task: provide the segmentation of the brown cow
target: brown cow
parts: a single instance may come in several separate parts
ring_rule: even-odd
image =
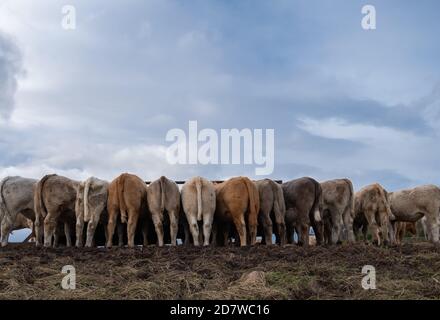
[[[240,246],[246,246],[247,242],[247,237],[249,237],[249,244],[254,245],[256,241],[256,237],[258,221],[258,215],[260,204],[258,189],[253,182],[246,177],[234,177],[222,183],[215,185],[216,189],[216,208],[214,221],[215,227],[213,234],[213,238],[215,241],[217,232],[221,236],[222,244],[226,245],[228,240],[230,223],[233,223],[240,239]],[[249,233],[245,228],[248,227]]]
[[[75,203],[79,182],[60,176],[54,174],[52,175],[47,175],[40,180],[35,187],[34,198],[35,213],[36,217],[35,221],[36,243],[38,245],[42,244],[43,230],[44,228],[44,246],[47,247],[51,246],[55,235],[58,223],[63,224],[66,238],[66,245],[70,247],[72,243],[71,234],[72,226],[75,226]],[[44,227],[42,223],[44,218]],[[54,241],[54,246],[57,244]]]
[[[379,184],[375,182],[375,184],[370,185],[363,188],[355,194],[355,219],[358,221],[366,221],[373,237],[373,243],[381,246],[381,237],[383,237],[383,244],[387,245],[390,241],[389,226],[389,221],[395,219],[391,211],[386,190]],[[364,227],[365,234],[366,236],[366,231]]]
[[[134,241],[135,233],[139,218],[146,220],[148,210],[147,207],[147,186],[143,180],[133,174],[124,173],[112,181],[109,187],[108,191],[107,210],[108,214],[107,233],[107,243],[106,245],[109,249],[113,243],[113,236],[119,215],[121,223],[127,223],[127,229],[128,247],[134,247]],[[144,243],[145,245],[146,234],[144,228]],[[120,236],[119,243],[121,245],[122,240]]]
[[[276,223],[277,235],[282,246],[286,243],[286,237],[285,214],[286,210],[285,205],[283,191],[280,185],[274,181],[269,179],[254,181],[259,191],[260,204],[259,217],[259,224],[263,226],[264,232],[264,239],[266,244],[272,244],[273,224]],[[272,213],[275,221],[273,222],[271,218]]]
[[[321,244],[323,240],[322,220],[321,213],[323,203],[322,190],[320,184],[314,179],[307,177],[292,180],[282,184],[283,193],[286,206],[286,230],[288,243],[293,243],[293,233],[295,230],[298,235],[298,244],[308,246],[309,242],[309,231],[311,226],[315,233],[317,244]]]
[[[216,204],[215,186],[211,182],[201,177],[195,177],[185,183],[182,188],[181,192],[182,204],[189,226],[193,239],[194,245],[199,246],[199,230],[198,221],[203,221],[203,230],[204,246],[209,245]],[[188,243],[187,235],[186,233],[185,238],[186,242]]]
[[[164,213],[166,210],[170,223],[170,231],[171,245],[177,245],[177,237],[179,220],[180,210],[180,193],[177,184],[163,176],[158,179],[159,180],[154,181],[149,185],[147,190],[148,194],[148,205],[155,228],[159,246],[164,246],[164,233],[163,229]]]
[[[354,242],[353,226],[354,210],[354,195],[352,182],[348,179],[336,179],[327,181],[321,183],[323,198],[323,203],[322,216],[324,223],[324,241],[329,244],[334,244],[341,241],[343,239],[342,228],[345,227],[346,235],[349,242]]]

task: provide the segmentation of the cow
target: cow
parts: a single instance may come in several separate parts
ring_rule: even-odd
[[[9,235],[14,228],[14,224],[20,214],[34,222],[35,218],[33,190],[38,180],[19,177],[17,176],[10,176],[3,179],[0,183],[0,211],[1,233],[1,246],[3,247],[8,244]]]
[[[182,205],[193,239],[194,246],[199,246],[199,230],[198,221],[203,221],[203,242],[205,246],[209,245],[216,204],[216,195],[213,183],[201,177],[195,177],[183,184],[181,192]]]
[[[283,192],[281,185],[270,179],[264,179],[255,181],[255,183],[259,192],[260,204],[260,208],[258,218],[259,224],[264,228],[264,242],[267,244],[272,244],[273,224],[276,224],[277,235],[280,245],[285,245],[286,241],[286,232],[285,217],[286,211]]]
[[[108,214],[107,231],[107,240],[106,247],[111,249],[113,242],[113,236],[117,224],[120,226],[119,222],[127,225],[127,231],[128,247],[134,247],[135,243],[134,242],[136,229],[139,219],[142,221],[146,221],[148,213],[147,202],[147,186],[145,182],[135,175],[127,173],[123,173],[111,182],[108,188],[107,209]],[[146,222],[144,222],[145,228],[142,229],[144,237],[144,245],[146,245],[147,232],[146,229]],[[120,235],[119,240],[119,245],[122,245],[122,238]]]
[[[63,224],[66,238],[66,246],[70,247],[72,244],[71,230],[74,225],[76,220],[75,216],[75,207],[77,192],[79,186],[79,182],[56,174],[51,174],[43,177],[36,185],[34,195],[35,219],[36,245],[40,246],[43,239],[43,230],[44,232],[44,246],[48,247],[52,246],[52,242],[56,234],[57,224]],[[53,244],[55,247],[57,243],[55,240]]]
[[[335,179],[327,181],[321,183],[323,199],[322,217],[324,224],[324,241],[328,244],[334,244],[341,241],[344,238],[342,232],[345,226],[346,235],[349,242],[354,242],[353,224],[354,214],[354,194],[352,182],[348,179]]]
[[[260,208],[260,202],[258,189],[254,183],[246,177],[235,177],[223,182],[215,185],[216,193],[216,207],[214,219],[215,229],[213,236],[213,240],[217,240],[217,234],[220,239],[222,244],[226,245],[228,240],[230,229],[230,223],[234,225],[239,237],[241,246],[246,246],[249,241],[249,245],[254,245],[256,241],[257,228],[258,224],[258,215]]]
[[[148,194],[148,205],[155,229],[159,246],[164,246],[164,232],[163,228],[164,218],[164,213],[166,210],[170,224],[170,231],[171,245],[174,246],[177,244],[177,236],[181,203],[179,189],[176,183],[162,176],[160,178],[150,183],[147,190]]]
[[[355,194],[355,220],[363,222],[363,225],[368,224],[368,228],[371,232],[373,237],[373,243],[380,246],[381,244],[388,245],[393,240],[390,236],[389,223],[395,219],[390,207],[386,190],[378,183],[374,183],[363,188]],[[364,241],[367,232],[364,227]],[[382,237],[384,241],[380,241]],[[356,228],[356,233],[359,233]]]
[[[308,177],[304,177],[283,183],[282,186],[286,208],[286,230],[288,243],[293,243],[293,233],[295,230],[298,235],[298,244],[300,245],[309,246],[309,235],[310,225],[313,229],[316,237],[317,244],[321,244],[323,240],[322,219],[321,214],[323,203],[322,190],[320,184],[314,179]]]
[[[440,188],[434,185],[422,185],[412,189],[408,189],[390,193],[389,196],[391,210],[395,217],[396,221],[415,222],[425,216],[426,220],[428,239],[434,243],[439,243],[440,205]]]
[[[108,219],[107,208],[108,191],[109,183],[94,177],[91,177],[80,183],[77,194],[75,207],[76,217],[76,247],[83,247],[83,238],[84,224],[88,222],[87,227],[86,247],[92,247],[96,228],[99,222],[105,225]]]

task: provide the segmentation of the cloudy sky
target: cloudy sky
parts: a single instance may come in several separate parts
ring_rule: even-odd
[[[261,0],[215,1],[151,0],[108,1],[0,0],[0,176],[17,175],[36,178],[53,171],[75,179],[84,179],[92,175],[110,180],[122,172],[128,171],[152,180],[163,174],[175,179],[183,179],[198,174],[214,179],[238,175],[254,176],[254,166],[244,165],[213,166],[193,165],[169,165],[165,159],[167,131],[173,128],[187,129],[189,120],[197,120],[200,128],[275,128],[275,170],[270,177],[286,180],[308,175],[320,180],[343,177],[352,178],[356,188],[378,181],[390,190],[426,183],[438,183],[440,179],[440,44],[438,40],[440,3],[436,0],[410,1],[323,1]],[[377,29],[368,31],[361,29],[361,7],[366,4],[374,4],[377,12]],[[76,30],[66,30],[61,27],[62,7],[70,3],[76,7]]]

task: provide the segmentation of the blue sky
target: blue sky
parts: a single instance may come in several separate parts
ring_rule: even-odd
[[[200,128],[275,128],[275,170],[270,177],[286,180],[308,175],[320,180],[343,177],[352,178],[356,188],[378,181],[390,190],[439,181],[440,87],[440,44],[438,40],[440,3],[436,1],[261,1],[158,1],[70,1],[76,7],[77,29],[69,32],[61,28],[61,9],[65,2],[44,0],[36,1],[0,1],[0,176],[15,175],[38,178],[47,173],[56,172],[75,179],[84,179],[92,175],[110,180],[123,171],[133,172],[146,179],[154,179],[163,174],[175,179],[186,179],[197,174],[216,179],[246,174],[254,178],[254,166],[187,166],[169,165],[165,160],[166,132],[174,127],[187,130],[188,120],[197,120]],[[377,12],[377,30],[367,32],[361,28],[361,7],[366,4],[374,4]]]

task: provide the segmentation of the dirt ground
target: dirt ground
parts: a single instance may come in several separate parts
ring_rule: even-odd
[[[71,248],[45,249],[37,248],[32,244],[12,244],[5,248],[0,248],[0,299],[440,299],[440,248],[427,243],[408,243],[399,247],[381,248],[359,243],[355,245],[304,248],[296,246],[281,247],[260,245],[246,248],[231,247],[223,248],[168,247],[160,248],[153,246],[145,248],[81,249]],[[376,290],[364,290],[361,285],[362,275],[361,270],[364,265],[373,265],[376,269]],[[73,265],[76,269],[76,290],[65,290],[61,288],[61,281],[64,276],[61,272],[63,265]]]

